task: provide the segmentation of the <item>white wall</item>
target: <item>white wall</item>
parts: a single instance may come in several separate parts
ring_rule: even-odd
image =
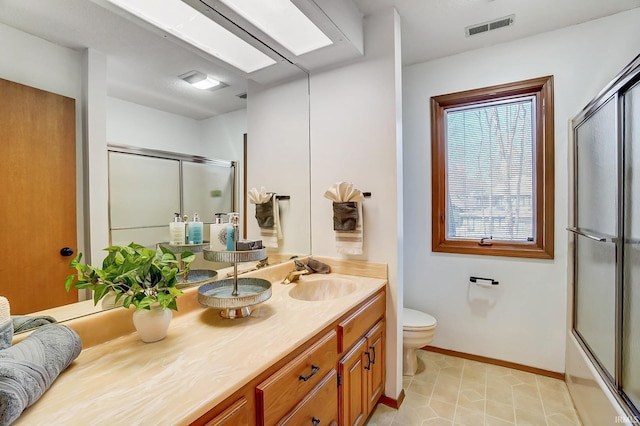
[[[402,285],[398,280],[398,205],[402,201],[398,199],[396,154],[400,97],[400,75],[396,71],[398,67],[399,17],[393,9],[365,19],[365,57],[355,63],[336,69],[310,74],[311,110],[311,212],[312,254],[342,258],[364,259],[389,264],[389,285],[387,309],[387,397],[396,398],[401,390],[401,334],[396,313],[402,299]],[[372,196],[363,202],[364,230],[364,253],[360,256],[345,256],[336,252],[332,219],[332,202],[323,196],[324,191],[339,181],[352,182],[357,189],[372,192]]]
[[[640,8],[617,15],[520,40],[407,67],[403,73],[405,230],[405,305],[426,311],[436,317],[438,324],[434,346],[523,364],[558,372],[564,371],[567,301],[567,268],[568,182],[567,166],[568,144],[568,121],[616,75],[640,51]],[[526,79],[554,74],[555,103],[555,260],[535,260],[431,253],[431,177],[429,100],[432,96]],[[501,282],[498,287],[489,289],[470,287],[468,281],[470,275],[491,277]]]
[[[204,157],[223,159],[242,162],[243,154],[243,136],[247,131],[247,109],[242,109],[200,121],[200,138]]]
[[[129,102],[115,98],[109,97],[107,103],[107,140],[109,144],[123,145],[203,156],[204,149],[201,142],[201,134],[199,121],[194,119],[166,112]]]

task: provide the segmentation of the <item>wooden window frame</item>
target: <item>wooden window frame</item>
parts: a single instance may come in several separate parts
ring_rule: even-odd
[[[531,258],[553,259],[554,255],[554,124],[553,75],[533,79],[478,89],[431,97],[432,176],[432,251],[437,252]],[[519,98],[523,96],[534,96],[536,100],[536,138],[534,142],[534,192],[535,242],[500,241],[496,240],[484,241],[473,239],[446,239],[446,109],[480,104],[490,101]]]

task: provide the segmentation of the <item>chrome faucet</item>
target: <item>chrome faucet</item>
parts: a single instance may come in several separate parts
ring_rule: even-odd
[[[283,279],[282,284],[289,284],[299,279],[301,275],[304,275],[309,274],[309,271],[305,269],[301,270],[294,270],[288,273],[286,277]]]

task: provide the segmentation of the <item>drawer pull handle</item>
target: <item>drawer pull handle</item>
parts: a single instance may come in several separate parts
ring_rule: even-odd
[[[319,425],[320,424],[320,420],[314,417],[312,417],[312,424],[315,426]]]
[[[317,373],[320,369],[320,367],[313,365],[311,365],[312,370],[310,374],[306,376],[301,375],[299,376],[299,380],[307,382],[305,381],[307,381]]]
[[[373,358],[370,362],[370,364],[375,364],[376,360],[376,357],[375,346],[370,346],[370,348],[373,353]]]
[[[364,366],[365,371],[366,370],[370,370],[372,362],[370,352],[367,351],[363,353],[366,354],[367,358],[368,361],[366,366]]]

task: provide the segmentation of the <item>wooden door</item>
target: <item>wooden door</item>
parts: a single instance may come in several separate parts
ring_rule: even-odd
[[[0,234],[0,247],[4,253],[3,259],[0,263],[0,294],[9,299],[12,314],[25,314],[78,301],[77,289],[66,293],[63,280],[73,271],[68,266],[72,258],[61,255],[61,249],[67,247],[77,252],[76,219],[76,209],[75,100],[55,94],[5,80],[0,79],[0,174],[1,189],[0,216],[3,225]]]
[[[376,405],[384,390],[385,380],[385,367],[384,338],[385,332],[384,321],[379,321],[365,336],[367,340],[367,347],[366,351],[369,352],[370,362],[367,372],[368,376],[367,385],[367,394],[368,400],[367,413],[372,412]]]
[[[368,399],[366,393],[366,371],[364,367],[368,364],[365,356],[366,344],[366,339],[362,338],[354,347],[339,363],[339,371],[342,381],[340,388],[340,424],[347,426],[358,426],[363,424],[367,418],[367,403]]]

